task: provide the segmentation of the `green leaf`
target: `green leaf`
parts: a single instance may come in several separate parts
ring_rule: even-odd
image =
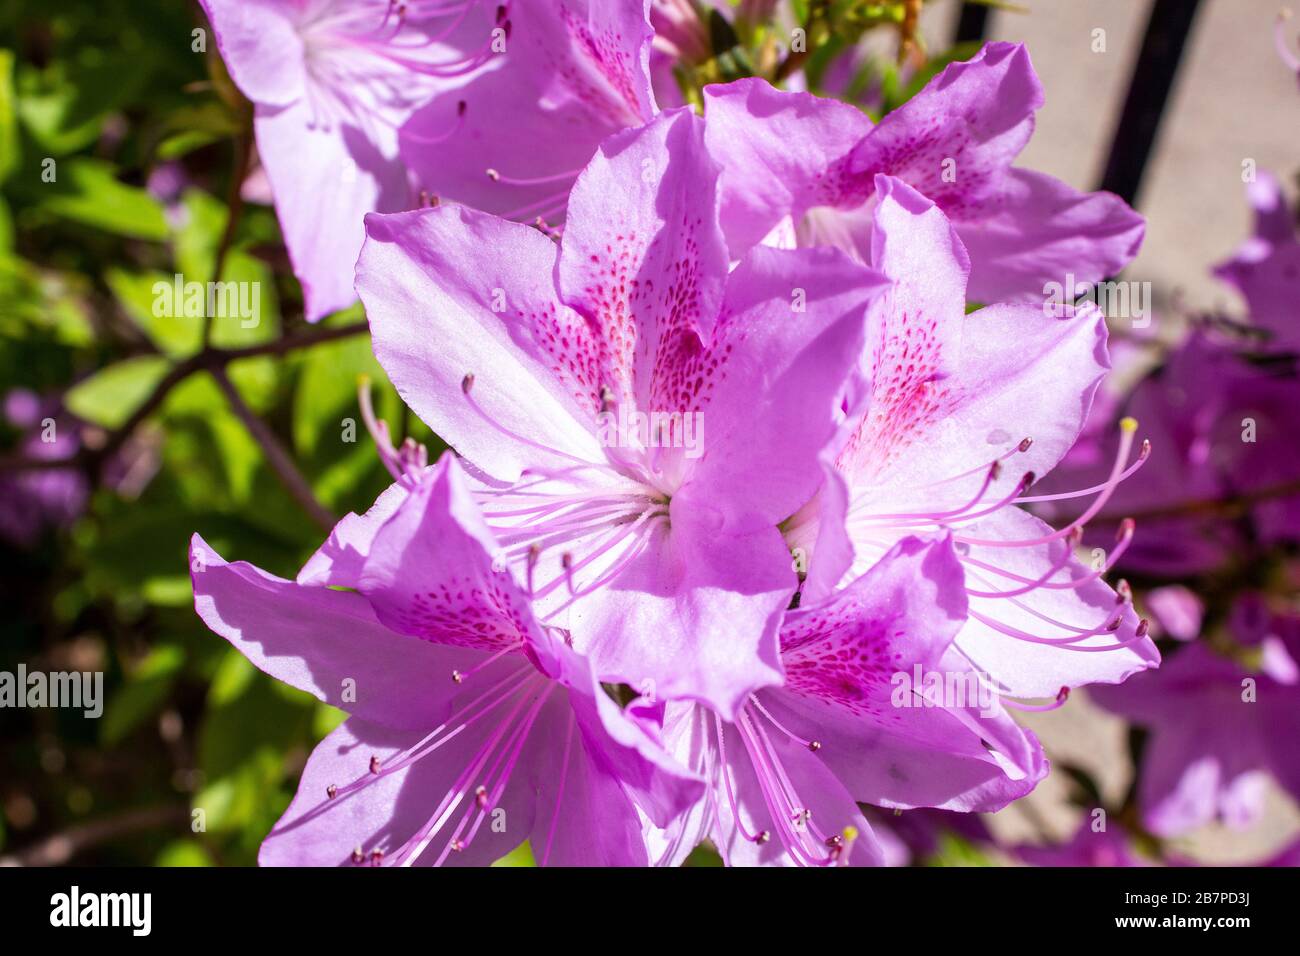
[[[15,107],[14,80],[14,54],[8,50],[0,50],[0,183],[20,164],[20,149]]]
[[[703,867],[710,868],[723,866],[722,859],[716,850],[711,847],[702,844],[693,849],[682,865],[686,867]]]
[[[157,356],[139,356],[108,366],[77,385],[67,393],[66,402],[68,409],[85,420],[109,429],[121,426],[146,399],[169,370],[170,362],[165,358]]]
[[[176,425],[183,423],[201,429],[203,440],[209,444],[215,444],[215,450],[208,460],[224,470],[227,486],[235,503],[246,503],[252,491],[256,473],[263,460],[260,446],[230,409],[226,399],[211,377],[205,373],[192,376],[176,387],[167,398],[164,411],[169,421]],[[242,373],[234,376],[241,385],[247,376]],[[178,461],[186,460],[187,452],[179,456]],[[274,381],[274,367],[272,367],[272,385]]]
[[[906,87],[902,87],[898,74],[894,72],[884,92],[884,114],[900,107],[921,91],[927,83],[951,63],[968,60],[978,52],[981,45],[977,43],[963,43],[956,46],[939,56],[929,58],[923,67],[912,76]]]
[[[105,117],[135,99],[148,81],[156,56],[137,34],[126,30],[116,48],[97,44],[84,44],[77,48],[73,59],[55,58],[43,71],[27,65],[18,74],[18,112],[30,135],[47,155],[62,156],[88,146],[100,136]]]
[[[209,687],[209,703],[216,706],[223,706],[233,701],[246,691],[256,674],[256,669],[242,654],[232,648],[225,653]]]
[[[193,807],[203,811],[206,829],[211,832],[227,832],[254,825],[268,810],[268,797],[273,793],[280,774],[281,757],[270,748],[250,749],[247,761],[236,769],[214,780],[195,795]],[[263,834],[275,820],[273,816],[263,829]]]
[[[207,282],[211,277],[211,273],[220,236],[224,228],[227,213],[224,203],[207,193],[197,189],[189,189],[183,195],[181,201],[182,216],[181,225],[176,234],[174,243],[177,268],[186,281]]]
[[[186,316],[184,308],[174,308],[175,288],[174,277],[160,272],[133,273],[118,267],[110,267],[105,274],[105,282],[128,315],[160,350],[175,358],[181,358],[194,353],[201,347],[203,318],[196,316]],[[174,304],[170,309],[165,307],[169,302]]]
[[[312,727],[312,735],[318,739],[322,739],[343,723],[347,718],[347,713],[332,706],[322,703],[318,703],[313,716]]]
[[[14,227],[12,216],[7,203],[0,197],[0,261],[7,260],[13,251]]]
[[[279,784],[285,775],[285,753],[292,747],[306,747],[315,701],[299,691],[292,701],[276,689],[275,682],[249,667],[252,677],[244,678],[240,667],[223,660],[218,677],[220,694],[210,694],[206,713],[199,735],[198,751],[199,767],[211,783],[195,797],[195,807],[205,811],[208,830],[232,830],[261,827],[263,836],[278,811]]]
[[[193,599],[191,582],[187,573],[162,576],[150,576],[143,581],[141,593],[145,600],[154,605],[170,607],[184,607],[189,605]]]
[[[217,298],[217,306],[213,321],[212,341],[216,345],[229,348],[245,346],[269,341],[275,337],[280,318],[274,275],[265,263],[240,250],[232,250],[227,256],[221,279],[224,285]]]
[[[494,867],[533,867],[537,866],[530,842],[526,841],[490,865]]]
[[[156,152],[159,159],[166,161],[178,159],[193,151],[216,142],[221,138],[218,134],[199,130],[189,130],[169,136],[160,143]]]
[[[35,331],[42,335],[49,335],[58,343],[75,348],[88,346],[94,342],[94,331],[89,319],[86,306],[77,293],[74,282],[68,275],[41,269],[19,257],[0,257],[0,331],[17,338]]]
[[[125,684],[120,687],[107,704],[99,729],[102,742],[109,746],[116,745],[160,709],[168,698],[175,678],[184,662],[185,656],[183,649],[175,645],[165,645],[154,650],[133,671]]]
[[[159,853],[153,862],[156,867],[211,867],[216,865],[215,861],[203,845],[193,840],[176,840],[166,845]]]
[[[323,440],[339,442],[343,434],[343,418],[351,418],[358,442],[366,440],[357,405],[359,376],[366,375],[381,388],[386,381],[383,371],[375,359],[369,338],[363,334],[350,338],[318,345],[308,351],[301,363],[301,371],[296,388],[293,413],[293,432],[295,448],[303,455],[312,455]]]
[[[986,867],[996,865],[996,861],[983,850],[971,842],[953,833],[949,832],[942,835],[934,855],[925,861],[925,865],[939,867]]]
[[[124,184],[117,179],[113,165],[98,159],[77,158],[60,161],[55,168],[56,180],[42,187],[48,194],[38,206],[48,213],[117,235],[154,241],[162,241],[168,238],[169,231],[162,206],[146,190]]]

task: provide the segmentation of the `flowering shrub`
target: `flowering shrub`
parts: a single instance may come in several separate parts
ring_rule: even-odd
[[[1247,320],[1185,310],[1123,324],[1151,303],[1113,282],[1142,246],[1145,220],[1116,194],[1083,191],[1020,163],[1045,96],[1027,47],[1003,41],[927,56],[915,17],[922,4],[643,0],[201,0],[201,15],[125,16],[132,37],[189,37],[190,56],[145,58],[138,87],[90,94],[114,63],[0,59],[0,169],[22,239],[0,230],[10,445],[0,473],[0,533],[35,581],[12,642],[25,667],[110,673],[110,699],[95,729],[32,728],[40,765],[78,763],[96,789],[1,793],[20,861],[57,851],[20,831],[96,811],[149,838],[147,862],[288,865],[893,865],[931,861],[1113,866],[1193,863],[1176,840],[1215,821],[1247,827],[1264,817],[1270,787],[1300,801],[1299,453],[1286,432],[1300,396],[1295,364],[1300,248],[1283,188],[1266,172],[1248,182],[1257,230],[1215,274],[1247,302]],[[1106,794],[1090,772],[1053,754],[1042,714],[1125,721],[1137,776],[1127,794]],[[1075,811],[1030,842],[999,825],[1052,774],[1069,781]],[[122,775],[101,763],[146,737],[154,760]],[[67,44],[19,19],[16,40],[29,55]],[[55,26],[91,31],[89,6],[72,3]],[[66,706],[41,701],[11,678],[9,706]],[[868,51],[893,36],[898,62]]]

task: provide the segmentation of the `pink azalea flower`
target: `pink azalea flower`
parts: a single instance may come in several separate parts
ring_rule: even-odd
[[[1300,734],[1300,698],[1295,689],[1214,652],[1200,640],[1182,648],[1155,673],[1139,675],[1123,686],[1091,688],[1090,696],[1103,707],[1147,729],[1150,733],[1141,761],[1138,796],[1144,827],[1160,837],[1175,837],[1218,819],[1240,829],[1258,819],[1264,808],[1265,782],[1270,775],[1295,798],[1300,799],[1300,756],[1294,744]]]
[[[438,864],[486,865],[528,839],[541,865],[644,865],[648,860],[639,822],[646,816],[666,825],[698,799],[703,784],[666,756],[650,725],[617,707],[596,681],[587,662],[566,645],[564,634],[538,624],[526,593],[491,560],[497,546],[454,459],[448,455],[435,467],[411,476],[394,506],[355,559],[357,591],[284,581],[243,562],[228,564],[195,535],[190,556],[196,610],[204,621],[263,671],[350,713],[348,719],[316,747],[303,773],[296,798],[261,847],[263,865]]]
[[[23,455],[37,461],[69,461],[69,468],[46,467],[0,474],[0,539],[24,550],[33,548],[46,530],[70,526],[85,510],[91,491],[86,477],[73,460],[81,447],[79,424],[63,412],[56,401],[45,399],[26,389],[14,388],[4,393],[2,413],[7,424],[23,432],[16,448]]]
[[[993,693],[979,694],[979,677],[952,642],[967,616],[962,569],[950,540],[907,537],[861,577],[817,606],[788,612],[779,635],[786,683],[752,694],[729,723],[697,704],[667,704],[664,735],[671,752],[710,783],[704,799],[668,831],[651,831],[651,843],[662,862],[678,862],[707,835],[730,865],[882,865],[887,861],[857,803],[901,809],[932,807],[968,812],[997,810],[1032,789],[1048,769],[1037,740],[1008,717]],[[949,699],[909,680],[917,671],[939,675],[949,688],[961,679],[962,699]]]
[[[1011,166],[1031,135],[1043,94],[1026,49],[1018,44],[990,43],[969,61],[951,64],[914,97],[875,126],[856,107],[804,93],[782,92],[755,78],[705,89],[708,144],[723,165],[723,220],[733,255],[760,241],[784,223],[801,244],[834,244],[869,261],[877,175],[898,177],[933,200],[951,220],[970,256],[970,297],[985,304],[1016,297],[1042,298],[1046,282],[1094,282],[1115,274],[1135,256],[1144,232],[1143,219],[1110,193],[1080,193],[1050,176]]]
[[[1153,865],[1134,851],[1131,838],[1117,823],[1099,831],[1092,829],[1092,818],[1086,817],[1069,842],[1055,846],[1022,845],[1014,848],[1013,852],[1026,864],[1042,867],[1145,867]]]
[[[513,219],[561,221],[571,185],[605,138],[623,129],[641,126],[658,112],[649,69],[653,34],[649,17],[649,0],[514,0],[510,9],[511,31],[501,68],[481,75],[461,89],[438,97],[414,116],[402,131],[401,154],[422,188],[431,194]],[[442,138],[447,141],[432,150],[425,144]]]
[[[542,621],[567,628],[602,680],[623,682],[662,698],[686,697],[707,702],[730,719],[753,688],[781,681],[776,628],[798,582],[778,525],[814,495],[822,479],[816,455],[834,434],[834,411],[862,340],[865,306],[880,287],[880,278],[835,250],[755,250],[731,272],[716,215],[716,167],[704,149],[702,121],[682,109],[662,114],[644,128],[610,137],[578,180],[569,201],[569,223],[559,246],[534,229],[456,206],[370,218],[356,283],[370,318],[377,356],[406,402],[469,463],[481,480],[474,491],[510,565],[538,603]]]
[[[1097,531],[1084,536],[1085,547],[1110,546],[1113,531],[1127,515],[1142,515],[1141,532],[1118,562],[1121,570],[1176,578],[1216,570],[1245,548],[1300,541],[1300,495],[1286,490],[1300,477],[1300,447],[1290,438],[1294,411],[1300,399],[1300,385],[1288,368],[1253,361],[1210,333],[1197,332],[1175,349],[1158,370],[1139,381],[1121,410],[1139,420],[1153,447],[1140,480],[1122,483],[1096,517]],[[1107,467],[1098,465],[1067,468],[1049,477],[1041,490],[1050,492],[1106,480]],[[1222,510],[1204,507],[1205,502],[1226,501],[1258,494],[1237,520],[1224,520]],[[1078,512],[1069,499],[1041,503],[1039,512],[1056,520]],[[1101,447],[1107,457],[1117,453],[1114,430]]]
[[[867,346],[860,361],[868,387],[850,412],[822,497],[786,528],[793,545],[811,554],[805,599],[826,594],[847,573],[857,577],[906,535],[951,532],[963,567],[970,618],[955,639],[956,648],[1002,692],[1013,697],[1052,697],[1063,688],[1094,682],[1118,682],[1160,659],[1129,601],[1101,579],[1122,555],[1134,531],[1129,522],[1103,564],[1090,571],[1073,556],[1083,527],[1105,504],[1117,485],[1145,460],[1145,450],[1128,469],[1136,423],[1124,422],[1120,447],[1102,484],[1051,498],[1095,497],[1076,519],[1056,531],[1017,505],[1044,500],[1025,491],[1058,462],[1077,437],[1098,383],[1107,368],[1104,319],[1091,305],[1066,318],[1048,317],[1041,306],[1002,304],[964,315],[968,258],[956,231],[936,205],[897,179],[880,176],[869,261],[895,283],[869,307]]]
[[[1271,600],[1267,595],[1251,590],[1237,596],[1229,613],[1228,628],[1234,640],[1243,647],[1252,649],[1261,672],[1280,684],[1300,685],[1300,616],[1289,606],[1285,597],[1280,600]],[[1292,567],[1288,571],[1293,574],[1296,568]]]
[[[230,76],[255,107],[255,130],[259,156],[267,174],[294,271],[303,287],[307,319],[313,321],[354,302],[353,279],[355,261],[364,237],[363,216],[370,211],[398,211],[415,205],[408,174],[398,155],[397,131],[413,112],[439,90],[454,87],[491,58],[491,29],[495,27],[495,5],[465,0],[202,0]]]
[[[1300,242],[1297,238],[1295,222],[1277,179],[1271,173],[1261,172],[1256,181],[1247,186],[1248,197],[1255,212],[1255,234],[1240,247],[1233,258],[1215,268],[1214,274],[1238,290],[1247,303],[1251,322],[1271,334],[1270,345],[1289,351],[1300,351]]]
[[[1144,595],[1144,605],[1149,608],[1162,633],[1175,640],[1184,641],[1193,640],[1199,636],[1204,617],[1205,603],[1194,591],[1181,585],[1168,585],[1153,589]]]

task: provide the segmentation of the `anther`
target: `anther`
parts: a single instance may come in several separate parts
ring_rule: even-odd
[[[370,856],[370,861],[372,865],[378,865],[384,856],[384,850],[377,848],[371,851]]]
[[[465,675],[458,670],[453,669],[452,674],[452,679],[454,683],[459,684],[464,681]]]
[[[1146,636],[1150,626],[1150,622],[1143,617],[1139,622],[1135,632],[1137,637],[1141,638]]]
[[[337,786],[334,784],[330,784],[326,789],[327,798],[332,800],[336,797],[337,793]]]
[[[570,552],[564,552],[561,557],[561,563],[569,593],[573,595],[575,590],[572,576],[573,556]]]
[[[535,542],[529,546],[526,562],[526,579],[528,592],[531,597],[535,590],[534,583],[534,573],[537,565],[540,559],[541,547]]]
[[[352,852],[351,858],[354,864],[360,865],[365,861],[365,854],[360,846],[356,846]]]
[[[465,842],[458,838],[451,841],[450,847],[453,851],[458,853],[463,851],[465,847]]]
[[[466,374],[462,380],[461,386],[463,394],[468,395],[473,387],[475,382],[475,377],[472,372]]]
[[[1030,437],[1026,437],[1017,445],[1017,450],[1022,453],[1027,451],[1033,445],[1033,439]]]
[[[370,759],[369,769],[372,774],[380,774],[381,764],[380,759],[373,754]]]
[[[818,752],[822,747],[822,743],[818,740],[811,740],[808,744],[808,749],[813,752]]]
[[[485,785],[479,785],[475,791],[475,801],[480,810],[487,808],[489,803],[487,791]]]
[[[758,845],[766,844],[770,839],[770,833],[766,830],[760,830],[753,838],[753,842]]]
[[[1116,585],[1117,599],[1116,603],[1121,605],[1132,602],[1132,591],[1131,586],[1126,579],[1120,579]]]
[[[493,168],[489,168],[485,171],[488,178],[494,182],[499,182],[501,177],[499,172]]]

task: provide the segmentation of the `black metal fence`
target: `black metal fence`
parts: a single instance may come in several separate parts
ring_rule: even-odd
[[[1201,0],[1154,0],[1147,23],[1141,48],[1134,65],[1121,113],[1113,132],[1108,156],[1098,188],[1115,193],[1136,207],[1144,175],[1181,62],[1185,46],[1194,26]],[[984,40],[990,24],[990,7],[983,3],[963,2],[954,36],[954,42],[978,42]]]

